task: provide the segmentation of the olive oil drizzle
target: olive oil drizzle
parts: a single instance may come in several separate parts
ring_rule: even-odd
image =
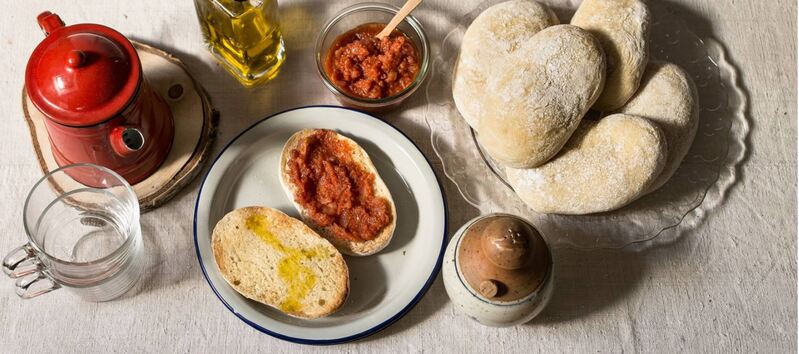
[[[320,259],[334,256],[322,246],[318,246],[311,249],[301,249],[287,246],[274,234],[270,232],[267,219],[261,215],[254,215],[247,218],[246,227],[257,235],[266,243],[284,255],[278,264],[278,275],[285,283],[288,289],[285,298],[279,307],[283,312],[296,313],[302,309],[302,302],[316,285],[317,279],[311,267],[302,263],[316,258]]]

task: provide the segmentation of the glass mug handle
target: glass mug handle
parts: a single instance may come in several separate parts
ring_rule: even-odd
[[[2,265],[4,273],[11,278],[16,280],[15,284],[16,288],[15,290],[17,295],[24,299],[29,299],[49,292],[60,288],[60,285],[43,273],[44,267],[36,256],[34,250],[28,243],[13,250],[3,259]],[[50,283],[42,287],[36,286],[30,287],[41,281],[46,281]]]

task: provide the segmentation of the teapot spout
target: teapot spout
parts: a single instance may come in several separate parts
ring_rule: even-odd
[[[116,154],[122,157],[126,157],[142,149],[145,143],[145,138],[140,129],[132,126],[118,126],[111,131],[110,138],[111,145]]]

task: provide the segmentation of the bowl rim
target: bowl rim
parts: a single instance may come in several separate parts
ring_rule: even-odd
[[[352,14],[363,11],[375,10],[385,12],[393,15],[400,11],[398,7],[389,4],[373,2],[365,2],[349,6],[341,10],[329,20],[325,24],[317,36],[315,47],[315,59],[318,73],[323,84],[332,92],[365,107],[383,107],[404,100],[419,88],[428,75],[430,67],[430,44],[423,26],[416,18],[409,14],[402,22],[411,26],[419,38],[420,45],[417,49],[420,53],[421,62],[420,69],[413,82],[397,94],[378,99],[370,99],[352,95],[341,89],[332,82],[325,71],[323,63],[323,50],[324,40],[334,26],[343,19]]]

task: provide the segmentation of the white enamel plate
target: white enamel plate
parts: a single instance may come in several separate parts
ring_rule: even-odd
[[[201,186],[195,211],[194,228],[196,251],[203,272],[211,288],[226,307],[247,324],[274,337],[303,344],[334,344],[363,338],[388,326],[405,314],[421,299],[439,271],[446,240],[446,207],[440,186],[428,161],[414,144],[397,129],[370,115],[338,107],[314,106],[285,111],[264,119],[244,131],[227,145],[213,163]],[[227,213],[240,207],[257,205],[276,208],[294,217],[299,216],[279,182],[279,157],[284,144],[292,134],[304,128],[324,128],[334,130],[355,140],[366,150],[391,193],[397,208],[397,226],[391,243],[376,255],[364,257],[345,257],[350,273],[350,294],[344,306],[329,317],[313,320],[305,320],[289,317],[272,308],[244,298],[227,284],[219,272],[210,248],[211,233],[215,224]]]

